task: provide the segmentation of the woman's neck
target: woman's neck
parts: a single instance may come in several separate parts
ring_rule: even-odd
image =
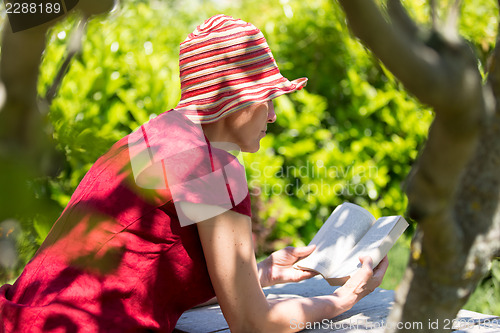
[[[223,121],[218,121],[214,123],[204,124],[201,125],[204,133],[210,142],[225,142],[229,141],[227,135],[226,131],[224,131],[224,126]]]

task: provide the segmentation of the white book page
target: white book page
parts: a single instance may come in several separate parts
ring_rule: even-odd
[[[408,224],[402,216],[389,216],[385,217],[379,218],[347,256],[346,260],[342,263],[338,270],[335,271],[333,278],[349,276],[357,270],[360,266],[359,256],[369,256],[372,258],[374,267],[380,262],[403,232],[407,228]]]
[[[337,266],[344,260],[356,243],[360,240],[370,227],[374,223],[375,219],[368,211],[361,207],[350,203],[345,203],[337,207],[318,232],[310,243],[316,245],[316,249],[311,255],[297,263],[296,267],[304,269],[312,269],[321,273],[323,276],[328,277],[335,271]]]

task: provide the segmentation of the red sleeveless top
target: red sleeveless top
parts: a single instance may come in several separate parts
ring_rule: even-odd
[[[209,154],[209,163],[212,172],[223,169],[234,159],[232,155],[214,148],[199,135],[199,128],[188,121],[179,127],[171,122],[164,113],[141,127],[136,133],[142,133],[139,139],[128,136],[119,141],[95,163],[79,185],[67,206],[33,259],[29,263],[14,284],[0,287],[0,332],[169,332],[173,330],[178,319],[184,311],[215,296],[208,273],[196,225],[183,223],[176,211],[176,200],[185,200],[195,203],[207,203],[204,198],[209,194],[197,193],[200,183],[192,180],[203,177],[206,173],[192,154],[187,154],[188,158],[168,158],[174,154],[167,148],[173,145],[178,152],[179,147],[205,147]],[[164,186],[139,186],[135,172],[160,163],[167,164],[173,159],[176,167],[182,167],[175,180],[177,188],[175,196],[164,178]],[[237,194],[243,200],[235,200],[234,184],[241,184],[241,178],[231,183],[235,173],[226,172],[223,179],[226,184],[232,210],[250,216],[250,201],[247,189]],[[131,159],[147,150],[150,159],[138,169],[133,170]],[[200,184],[209,188],[211,183]]]

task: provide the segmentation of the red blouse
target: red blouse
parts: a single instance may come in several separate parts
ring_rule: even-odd
[[[181,179],[192,180],[206,173],[190,154],[188,159],[175,159],[177,166],[182,162],[182,173],[176,175],[177,195],[166,186],[138,186],[138,176],[131,166],[131,162],[138,151],[130,135],[118,142],[95,163],[79,185],[67,206],[33,259],[29,263],[14,285],[5,285],[0,288],[0,332],[169,332],[173,330],[178,319],[184,311],[215,296],[206,265],[196,226],[180,222],[175,203],[180,200],[206,203],[203,198],[206,194],[196,195],[196,182],[187,181],[183,186]],[[186,121],[181,129],[170,121],[164,113],[141,127],[143,133],[150,159],[147,166],[151,167],[161,162],[164,167],[172,155],[165,147],[173,145],[177,149],[188,146],[207,147],[212,173],[223,169],[235,159],[232,155],[215,149],[199,135],[199,127]],[[243,200],[236,200],[230,171],[224,177],[233,211],[250,216],[250,201],[247,189]],[[241,185],[241,178],[235,182]],[[167,184],[167,179],[161,178]]]

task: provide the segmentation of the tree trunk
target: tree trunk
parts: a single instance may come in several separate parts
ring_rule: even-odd
[[[421,323],[425,332],[440,332],[452,329],[453,320],[487,270],[489,263],[500,248],[500,220],[498,212],[500,181],[500,119],[498,107],[500,71],[495,65],[500,53],[497,47],[487,83],[483,85],[474,54],[456,32],[460,0],[451,8],[446,22],[438,22],[435,16],[432,31],[422,31],[409,17],[399,0],[388,0],[386,14],[373,0],[339,0],[346,14],[350,28],[403,84],[407,90],[434,109],[436,116],[430,129],[428,141],[410,174],[407,188],[408,202],[408,214],[419,223],[411,249],[411,258],[403,280],[396,294],[396,304],[389,318],[389,323]],[[397,325],[388,324],[389,331],[397,331]]]
[[[13,257],[19,225],[16,220],[31,220],[37,213],[43,215],[46,207],[54,204],[48,196],[36,198],[32,184],[36,178],[55,175],[61,162],[52,142],[52,132],[47,117],[50,104],[74,54],[78,52],[86,20],[92,15],[107,12],[117,4],[115,0],[86,0],[76,7],[82,17],[68,48],[67,57],[45,99],[38,96],[37,85],[40,65],[46,42],[47,30],[66,14],[52,21],[24,30],[13,33],[7,17],[4,21],[0,65],[0,238],[3,245],[3,249],[0,253],[0,277],[12,279],[13,269],[17,263],[17,257]]]
[[[50,125],[47,119],[48,109],[73,55],[79,51],[84,24],[89,16],[109,12],[116,4],[116,0],[91,0],[80,2],[75,9],[79,11],[82,18],[68,47],[67,56],[52,86],[46,99],[38,97],[37,86],[40,65],[46,42],[46,35],[49,28],[67,15],[61,16],[54,20],[31,28],[13,33],[7,17],[4,23],[2,34],[2,50],[0,62],[0,87],[5,94],[0,93],[0,182],[3,188],[0,194],[0,200],[4,203],[0,212],[0,221],[24,214],[32,214],[35,210],[30,208],[34,204],[32,191],[26,188],[26,183],[37,177],[56,174],[60,163],[55,152],[55,148],[52,142]],[[18,203],[23,203],[21,211]]]

